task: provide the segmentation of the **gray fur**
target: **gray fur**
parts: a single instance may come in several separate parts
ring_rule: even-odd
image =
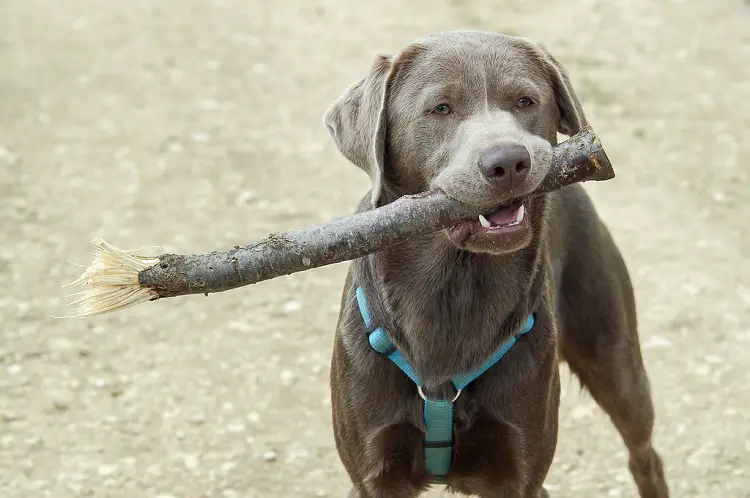
[[[339,454],[353,482],[352,497],[415,497],[430,484],[422,464],[422,404],[411,381],[395,366],[370,348],[353,293],[357,285],[365,289],[376,324],[382,325],[423,378],[430,396],[452,396],[448,380],[455,374],[477,368],[535,312],[537,320],[533,333],[520,339],[508,355],[463,392],[456,403],[454,466],[444,482],[454,491],[485,497],[547,497],[543,484],[556,446],[559,397],[558,361],[566,361],[612,419],[630,451],[630,467],[643,498],[666,498],[668,493],[659,456],[651,446],[653,409],[638,342],[634,298],[627,270],[612,239],[580,185],[528,201],[528,226],[510,235],[455,237],[448,230],[413,240],[353,262],[345,283],[331,369],[334,433]],[[433,35],[414,42],[394,56],[378,57],[370,72],[334,103],[323,119],[342,154],[371,175],[372,193],[360,201],[359,211],[390,202],[402,195],[437,187],[458,199],[489,210],[533,191],[550,166],[550,151],[558,133],[574,134],[586,123],[583,110],[563,67],[541,46],[520,38],[474,31],[456,31]],[[477,165],[481,154],[503,144],[521,144],[528,149],[533,164],[521,183],[503,186],[488,180]],[[448,102],[452,112],[444,115],[433,112],[440,102]],[[524,107],[519,99],[530,96],[536,104]]]

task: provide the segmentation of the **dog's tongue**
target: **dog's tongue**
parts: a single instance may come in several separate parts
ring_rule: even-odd
[[[492,224],[499,225],[503,225],[511,223],[517,221],[518,216],[518,212],[522,204],[514,204],[514,205],[503,207],[494,212],[487,216],[487,218]]]

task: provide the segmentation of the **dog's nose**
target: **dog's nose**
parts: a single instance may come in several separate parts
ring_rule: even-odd
[[[506,144],[490,149],[480,156],[479,161],[479,167],[482,173],[498,188],[504,189],[515,186],[521,183],[528,173],[531,165],[531,159],[527,149],[522,144]]]

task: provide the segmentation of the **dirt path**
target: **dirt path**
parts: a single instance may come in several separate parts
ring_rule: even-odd
[[[523,34],[543,41],[569,67],[586,109],[617,168],[618,180],[589,188],[628,260],[636,285],[645,355],[658,410],[657,444],[665,459],[674,497],[750,497],[750,266],[748,159],[750,155],[750,8],[739,0],[649,1],[574,0],[566,2],[461,0],[397,2],[191,0],[182,2],[69,0],[62,2],[24,1],[0,3],[0,296],[0,497],[342,497],[348,485],[333,446],[327,381],[329,356],[345,265],[338,265],[211,297],[170,300],[91,320],[63,321],[48,318],[61,312],[59,286],[79,273],[65,261],[88,262],[87,240],[95,233],[125,248],[161,243],[163,251],[202,251],[250,241],[267,233],[309,225],[349,213],[367,187],[367,178],[336,153],[320,122],[325,107],[366,69],[377,51],[390,51],[427,32],[469,27]],[[566,373],[559,450],[547,485],[553,497],[634,496],[623,447],[608,421]]]

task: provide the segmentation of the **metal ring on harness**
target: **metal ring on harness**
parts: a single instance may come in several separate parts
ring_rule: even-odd
[[[431,401],[426,396],[423,391],[422,386],[417,386],[417,390],[421,398],[426,401]],[[462,391],[461,389],[458,389],[456,394],[450,402],[453,403],[457,400],[460,395]]]

